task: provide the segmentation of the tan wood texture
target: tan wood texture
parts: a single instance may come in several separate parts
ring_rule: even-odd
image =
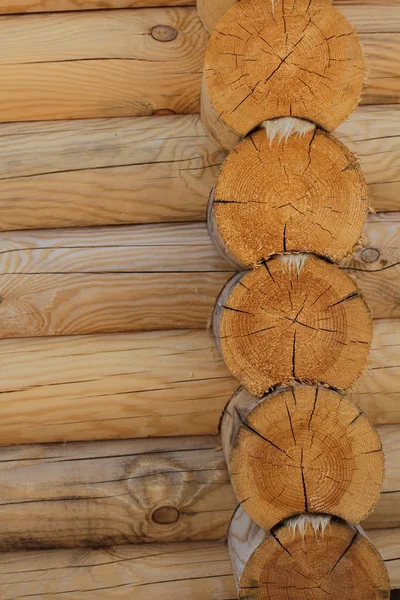
[[[64,444],[4,446],[0,448],[0,473],[2,484],[2,493],[0,503],[0,546],[1,550],[64,547],[95,546],[142,542],[222,539],[226,534],[232,514],[237,505],[218,438],[211,436],[191,436],[187,437],[137,440],[120,440]],[[366,528],[399,527],[400,505],[393,483],[398,485],[400,426],[380,426],[378,430],[386,457],[386,479],[381,498],[376,507],[372,521],[368,520],[363,524]]]
[[[3,92],[0,104],[0,121],[20,121],[117,116],[148,115],[158,111],[170,110],[180,113],[198,112],[204,57],[208,36],[194,7],[165,7],[149,9],[102,11],[84,11],[5,17],[0,17],[0,84]],[[365,91],[363,102],[370,104],[376,102],[399,102],[399,70],[397,56],[398,20],[396,7],[386,6],[380,19],[376,20],[383,32],[361,33],[361,40],[370,65],[369,87]],[[174,40],[162,42],[164,29],[159,25],[174,29],[179,33]],[[366,12],[362,6],[354,7],[355,19],[362,20]]]
[[[163,221],[193,221],[205,219],[207,199],[223,158],[205,133],[198,115],[82,120],[62,122],[0,124],[0,208],[2,215],[0,229],[5,230],[135,223],[153,223]]]
[[[351,600],[368,598],[372,600],[390,599],[390,583],[386,567],[378,551],[362,531],[342,521],[337,521],[328,516],[304,514],[287,520],[271,532],[266,532],[254,524],[241,506],[236,512],[230,525],[228,543],[239,600],[260,600],[278,597],[284,600],[292,600],[294,590],[296,598],[318,600],[327,599],[333,596]]]
[[[213,326],[215,335],[225,361],[231,372],[245,388],[255,396],[261,396],[274,386],[294,381],[320,383],[344,390],[354,383],[366,366],[372,335],[372,319],[365,302],[353,280],[337,267],[311,255],[295,255],[289,254],[272,258],[257,269],[236,275],[225,287],[218,299],[214,312]]]
[[[218,296],[224,285],[234,274],[233,268],[223,259],[208,236],[205,224],[175,224],[143,225],[101,228],[26,231],[16,232],[11,236],[6,232],[0,233],[0,298],[0,338],[96,333],[161,329],[204,328],[208,323]],[[400,288],[398,281],[397,214],[373,216],[365,229],[373,246],[359,252],[353,260],[342,263],[347,273],[354,275],[376,318],[396,317],[400,315],[398,299]]]
[[[301,0],[290,5],[284,3],[274,4],[260,0],[241,0],[222,17],[211,35],[205,56],[202,95],[202,115],[204,123],[223,149],[229,149],[232,132],[241,138],[265,120],[280,117],[299,117],[315,123],[328,131],[332,131],[353,112],[359,101],[365,74],[365,66],[359,39],[351,25],[337,9],[322,0]]]
[[[349,20],[352,25],[356,27],[358,32],[376,33],[377,31],[391,33],[400,31],[400,7],[398,2],[387,2],[387,0],[339,0],[334,2],[336,6],[345,17]],[[197,0],[197,8],[201,19],[206,29],[211,33],[219,20],[238,0]],[[363,10],[360,10],[360,4],[369,6]]]
[[[0,121],[18,121],[115,116],[149,115],[160,110],[182,113],[198,112],[201,76],[207,36],[194,7],[178,7],[129,10],[73,12],[7,17],[0,17],[0,85],[2,92],[0,107]]]
[[[346,260],[341,263],[342,268],[360,285],[371,309],[375,318],[400,317],[400,306],[399,302],[400,292],[400,280],[399,276],[400,270],[400,213],[391,213],[387,214],[371,215],[365,231],[367,237],[366,248],[358,252],[354,258]]]
[[[135,8],[144,7],[151,7],[189,5],[194,5],[196,0],[2,0],[0,7],[0,14],[27,13],[65,11],[105,9]]]
[[[207,136],[198,115],[85,120],[62,122],[0,124],[0,207],[1,215],[0,230],[81,226],[168,221],[192,221],[205,219],[208,196],[224,158]],[[392,106],[360,107],[336,132],[349,148],[357,154],[367,182],[369,203],[376,211],[400,209],[400,109]]]
[[[359,241],[368,213],[367,191],[365,181],[356,157],[334,136],[314,127],[310,129],[307,122],[308,130],[299,135],[295,133],[288,136],[281,132],[269,140],[263,127],[255,131],[238,144],[225,160],[215,184],[208,211],[208,223],[214,241],[221,251],[235,263],[246,268],[253,268],[272,255],[284,252],[307,252],[326,257],[335,262],[350,254]]]
[[[237,497],[247,514],[263,529],[269,530],[285,519],[304,512],[331,514],[355,524],[365,519],[372,511],[379,497],[384,477],[384,460],[381,442],[376,430],[357,406],[341,394],[323,387],[303,385],[305,386],[283,387],[259,399],[242,389],[235,394],[226,408],[221,423],[221,440],[233,488]]]
[[[216,450],[217,438],[199,437],[132,440],[0,448],[0,466],[3,492],[0,504],[0,521],[3,521],[0,542],[1,549],[19,548],[23,549],[61,547],[98,546],[139,542],[219,539],[225,535],[235,501],[231,488],[222,452]]]
[[[0,435],[3,444],[16,444],[141,437],[216,434],[222,410],[239,385],[231,376],[220,355],[209,332],[183,330],[179,331],[145,332],[80,336],[0,340],[0,361],[7,376],[0,380]],[[400,320],[374,321],[374,333],[368,373],[355,384],[350,396],[375,424],[400,423]]]
[[[36,600],[41,596],[53,600],[58,600],[61,594],[65,600],[123,600],[131,600],[133,595],[138,600],[158,600],[161,594],[166,598],[178,597],[183,600],[204,600],[214,598],[221,600],[236,600],[237,595],[227,546],[221,542],[188,542],[184,543],[126,545],[109,548],[36,551],[3,553],[0,568],[0,592],[5,600]],[[400,587],[399,529],[388,529],[368,532],[370,537],[386,561],[392,588]]]

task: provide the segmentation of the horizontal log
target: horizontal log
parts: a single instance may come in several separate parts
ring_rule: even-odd
[[[196,221],[205,219],[208,197],[224,158],[205,133],[198,115],[182,115],[156,118],[150,117],[88,120],[61,122],[0,124],[0,208],[2,216],[0,230],[28,229],[171,221]],[[357,154],[368,184],[369,202],[375,211],[400,210],[400,108],[387,106],[360,107],[335,133]]]
[[[198,112],[203,59],[207,42],[207,36],[194,7],[178,7],[129,10],[46,13],[35,15],[0,17],[0,85],[3,91],[0,106],[0,121],[27,121],[31,120],[148,115],[162,109],[180,113]]]
[[[145,332],[83,336],[0,340],[0,361],[7,376],[0,380],[0,431],[2,444],[13,444],[188,435],[215,435],[222,410],[239,385],[229,373],[208,331],[177,331]],[[369,371],[356,385],[350,396],[375,424],[400,423],[400,320],[375,321]]]
[[[57,594],[68,600],[76,600],[78,592],[86,600],[131,600],[133,594],[136,600],[155,600],[162,596],[166,598],[178,597],[182,600],[207,600],[213,598],[220,600],[232,600],[237,598],[231,563],[226,545],[221,542],[189,542],[178,544],[161,544],[120,546],[111,548],[38,551],[3,553],[0,568],[0,592],[4,600],[35,600],[40,596],[51,598]],[[392,588],[400,587],[400,557],[397,530],[371,531],[371,538],[386,561]]]
[[[189,5],[195,5],[195,0],[7,0],[0,5],[0,14],[33,13],[67,11],[107,9],[150,7]]]
[[[29,121],[33,120],[145,115],[165,109],[180,113],[198,112],[202,70],[208,35],[201,22],[194,7],[165,7],[150,9],[49,13],[34,15],[0,17],[0,57],[0,85],[3,93],[0,105],[0,121]],[[384,16],[374,22],[384,30],[375,29],[372,34],[369,20],[363,34],[364,6],[354,5],[351,18],[359,25],[361,41],[368,57],[370,70],[369,81],[362,100],[366,104],[399,102],[400,86],[399,65],[396,59],[399,51],[397,6],[385,5]],[[388,22],[392,26],[388,33]]]
[[[0,266],[0,338],[99,333],[161,329],[206,328],[218,296],[223,286],[233,275],[233,268],[224,261],[209,237],[204,224],[175,224],[165,224],[83,229],[45,230],[16,232],[11,239],[8,232],[0,233],[0,251],[2,259]],[[400,317],[400,286],[398,277],[400,249],[398,234],[399,213],[372,216],[366,230],[371,238],[372,250],[359,252],[354,259],[343,261],[342,266],[355,277],[376,318]]]
[[[134,440],[121,440],[63,444],[7,446],[0,447],[0,473],[2,484],[2,493],[0,501],[0,550],[116,545],[127,543],[165,541],[210,540],[223,538],[226,534],[232,514],[238,504],[231,487],[223,454],[216,438],[211,436],[197,437]],[[378,427],[386,457],[386,477],[383,489],[384,503],[379,500],[374,513],[362,524],[369,529],[378,529],[382,527],[400,527],[400,504],[397,490],[400,466],[400,426],[386,425]]]

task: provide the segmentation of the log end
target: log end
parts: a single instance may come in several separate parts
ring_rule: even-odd
[[[253,268],[274,254],[286,252],[307,252],[326,257],[335,262],[350,254],[360,239],[368,213],[367,191],[365,181],[356,158],[344,145],[331,135],[315,128],[302,135],[291,134],[287,139],[279,138],[279,134],[270,142],[264,129],[258,130],[243,140],[227,157],[220,172],[210,201],[209,214],[209,227],[216,245],[231,261],[245,268]]]
[[[384,456],[378,433],[355,404],[338,392],[319,386],[294,386],[280,389],[258,400],[242,389],[235,394],[225,411],[221,426],[221,437],[234,491],[239,501],[253,520],[264,529],[270,529],[288,517],[304,512],[332,514],[354,524],[358,523],[366,518],[378,500],[384,476]]]
[[[322,383],[338,389],[346,389],[354,383],[366,366],[372,335],[372,324],[370,312],[353,280],[341,271],[338,267],[310,255],[286,255],[268,260],[258,269],[238,275],[227,284],[218,299],[214,315],[214,331],[225,361],[231,372],[246,389],[256,396],[260,396],[275,386],[292,381]]]

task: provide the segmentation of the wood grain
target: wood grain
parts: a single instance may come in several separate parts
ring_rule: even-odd
[[[370,215],[365,231],[368,240],[366,246],[374,251],[373,262],[367,262],[362,258],[369,255],[365,249],[357,253],[354,258],[343,261],[341,265],[356,281],[361,288],[375,318],[400,317],[400,214],[396,213]]]
[[[30,13],[43,12],[70,11],[84,10],[129,8],[192,5],[195,5],[195,0],[4,0],[0,6],[0,14]]]
[[[216,434],[222,410],[239,385],[229,373],[208,332],[183,330],[82,336],[0,340],[0,361],[6,377],[0,378],[0,436],[3,444],[17,444],[127,438]],[[400,423],[400,320],[375,321],[369,372],[355,386],[350,395],[375,424]]]
[[[0,82],[2,93],[0,104],[0,121],[30,121],[35,120],[144,115],[167,109],[179,113],[198,113],[202,71],[208,36],[194,7],[164,7],[150,9],[85,11],[32,14],[0,17]],[[398,6],[387,5],[379,18],[365,18],[364,6],[354,5],[351,18],[359,26],[361,39],[370,67],[369,83],[363,98],[365,104],[399,102],[400,66],[396,58],[398,54]],[[158,25],[166,25],[179,31],[177,37],[168,43],[158,41],[151,36],[152,28]]]
[[[220,539],[226,535],[232,514],[237,505],[230,483],[223,454],[214,436],[191,436],[187,437],[134,440],[121,440],[63,444],[4,446],[0,448],[0,472],[2,484],[2,494],[0,502],[0,550],[119,545],[123,543]],[[387,426],[378,427],[386,457],[386,480],[383,488],[385,501],[382,505],[379,500],[372,518],[363,524],[367,529],[400,525],[400,503],[393,487],[398,481],[400,450],[400,426]]]
[[[102,119],[60,122],[14,123],[0,125],[0,205],[1,215],[0,230],[28,229],[171,221],[196,221],[205,219],[208,196],[224,158],[207,136],[197,114],[175,116]],[[335,133],[356,153],[368,184],[369,203],[377,211],[399,210],[400,203],[400,108],[393,106],[360,107]]]
[[[35,15],[0,17],[0,83],[2,90],[0,105],[0,121],[10,121],[144,115],[167,109],[180,113],[198,112],[202,68],[207,36],[195,9],[191,7],[128,10],[46,13]],[[160,25],[171,27],[177,31],[176,38],[169,42],[159,41],[152,36],[153,28]]]
[[[399,209],[400,179],[400,122],[398,108],[394,106],[383,106],[362,106],[345,122],[334,132],[352,151],[356,153],[368,185],[368,195],[370,204],[375,211],[394,211]]]
[[[361,33],[372,32],[399,32],[400,28],[400,7],[398,3],[381,0],[338,0],[334,2],[337,7],[357,30]],[[197,0],[197,8],[201,19],[206,29],[211,33],[219,20],[236,2],[236,0]],[[361,10],[360,4],[369,6]]]
[[[0,233],[0,338],[99,333],[161,329],[200,329],[206,327],[218,296],[223,286],[233,275],[233,268],[221,257],[209,238],[204,224],[188,223],[126,226],[102,228],[27,231],[15,232],[12,237],[6,232]],[[376,318],[400,317],[400,286],[398,276],[399,267],[398,212],[372,217],[366,229],[370,242],[379,255],[375,262],[365,262],[361,250],[353,259],[344,261],[342,265],[357,281]]]
[[[3,553],[0,568],[0,592],[4,600],[35,600],[39,597],[55,600],[61,595],[66,600],[132,600],[158,600],[161,595],[166,598],[178,597],[182,600],[232,600],[237,598],[231,563],[226,545],[221,542],[188,542],[172,544],[130,545],[98,549],[57,550]],[[392,588],[400,587],[400,569],[399,532],[395,528],[370,532],[371,539],[387,562]]]
[[[16,233],[11,240],[7,233],[1,234],[0,303],[0,337],[19,337],[22,331],[30,336],[180,328],[202,328],[206,326],[219,291],[232,274],[232,270],[220,257],[209,239],[204,225],[165,225],[69,230]]]
[[[205,219],[207,199],[216,177],[223,157],[206,135],[198,115],[104,119],[61,122],[14,123],[0,125],[0,190],[1,230],[102,225],[130,223],[153,223],[163,221],[193,221]]]

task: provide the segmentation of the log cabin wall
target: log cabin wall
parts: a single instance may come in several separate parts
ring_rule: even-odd
[[[0,5],[0,353],[2,368],[0,383],[0,549],[0,597],[9,600],[58,597],[113,600],[180,595],[183,600],[232,600],[236,593],[228,551],[223,541],[236,505],[217,434],[221,412],[238,386],[219,354],[210,330],[211,315],[220,291],[235,272],[213,245],[205,225],[208,198],[225,156],[208,137],[199,117],[202,73],[208,37],[207,3],[175,0],[40,0],[8,0]],[[378,428],[386,458],[386,478],[376,510],[362,525],[385,561],[392,589],[400,588],[400,318],[400,4],[374,1],[359,3],[344,0],[335,4],[357,29],[369,64],[368,82],[360,106],[334,133],[357,155],[368,186],[368,200],[376,214],[370,215],[365,230],[368,242],[339,267],[355,279],[374,313],[374,334],[368,371],[352,388],[350,396]],[[228,4],[214,0],[212,8],[223,13]]]

